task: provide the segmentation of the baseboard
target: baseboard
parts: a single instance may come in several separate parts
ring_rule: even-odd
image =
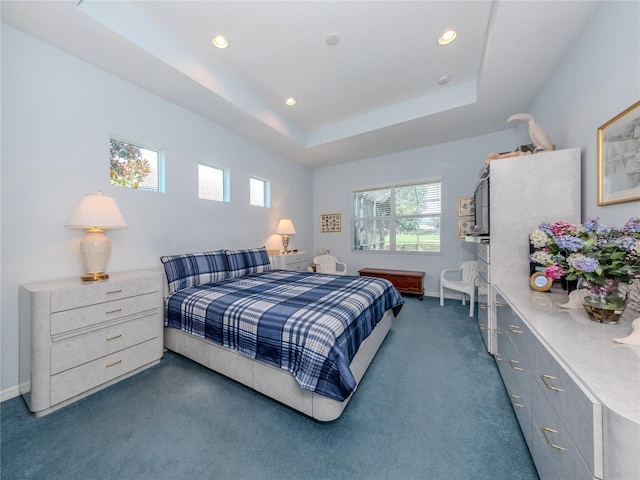
[[[4,402],[5,401],[16,397],[20,395],[20,389],[19,385],[18,385],[2,390],[0,392],[0,402]]]

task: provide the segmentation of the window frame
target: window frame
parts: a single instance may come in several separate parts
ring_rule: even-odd
[[[271,192],[270,181],[262,177],[251,175],[249,178],[249,205],[252,206],[264,208],[270,208],[270,202]],[[261,182],[263,185],[263,205],[257,205],[252,203],[252,197],[251,184],[252,180]]]
[[[198,198],[201,200],[219,202],[230,203],[230,169],[209,162],[203,161],[198,161]],[[222,200],[215,199],[203,197],[201,196],[200,187],[200,167],[202,167],[214,169],[222,172]]]
[[[351,251],[357,253],[390,254],[403,254],[442,255],[442,194],[443,176],[437,176],[390,184],[378,185],[367,187],[360,187],[352,189],[351,194],[351,208],[352,212],[351,227]],[[437,251],[397,250],[397,230],[398,220],[409,219],[413,218],[437,218],[440,226],[437,247]],[[396,192],[398,188],[428,184],[439,184],[440,196],[439,195],[440,208],[438,213],[429,213],[413,215],[398,215],[396,211]],[[379,221],[388,223],[387,227],[389,231],[389,248],[384,250],[374,249],[358,249],[356,243],[356,231],[358,223],[367,220]],[[389,214],[365,217],[357,216],[356,207],[356,196],[358,193],[389,189]]]
[[[132,190],[142,191],[156,193],[165,193],[165,175],[166,171],[165,166],[165,156],[164,149],[140,142],[130,140],[122,136],[115,134],[109,134],[110,157],[111,159],[111,141],[114,140],[134,146],[138,148],[150,151],[155,152],[157,156],[157,164],[156,169],[157,176],[156,189],[144,188],[135,188],[122,185],[113,184],[110,177],[110,185],[119,188],[126,188]],[[109,172],[111,172],[111,167],[109,164]]]

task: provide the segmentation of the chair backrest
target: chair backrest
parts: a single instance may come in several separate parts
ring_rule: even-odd
[[[314,258],[313,262],[318,266],[317,269],[319,272],[326,273],[332,273],[336,272],[336,266],[337,258],[331,255],[327,254],[323,254],[318,256]]]
[[[479,266],[477,261],[466,261],[461,264],[462,272],[462,281],[466,283],[474,283],[478,274],[478,266]]]

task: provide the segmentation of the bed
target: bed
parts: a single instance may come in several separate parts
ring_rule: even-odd
[[[237,250],[223,250],[161,257],[166,276],[165,321],[165,347],[262,393],[304,414],[321,421],[335,420],[341,415],[403,305],[402,297],[389,281],[377,278],[333,275],[271,269],[266,248]]]

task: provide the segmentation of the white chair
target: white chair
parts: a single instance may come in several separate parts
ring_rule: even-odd
[[[319,273],[335,274],[340,275],[347,275],[347,267],[346,263],[337,261],[337,258],[331,255],[327,254],[323,254],[315,257],[313,261],[316,266],[316,272]],[[340,267],[339,269],[336,267]]]
[[[467,261],[462,263],[460,267],[456,269],[442,269],[440,276],[440,305],[444,306],[444,288],[454,290],[462,293],[462,304],[466,305],[466,295],[470,296],[470,305],[469,316],[474,317],[475,295],[478,276],[478,261]],[[458,272],[458,280],[445,278],[448,274]]]

